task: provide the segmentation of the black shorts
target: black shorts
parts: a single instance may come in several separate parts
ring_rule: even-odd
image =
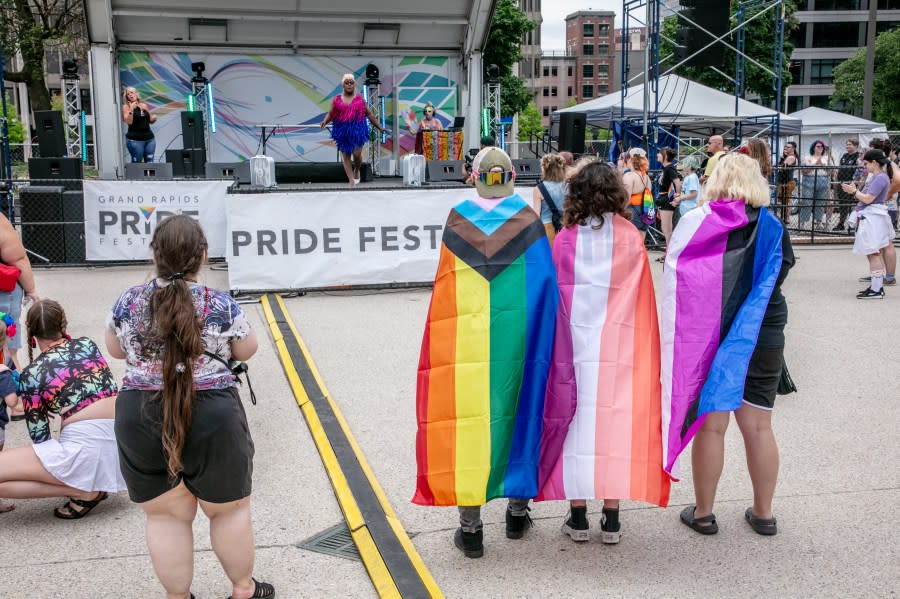
[[[669,194],[661,194],[657,196],[656,201],[657,209],[661,211],[674,211],[677,209],[672,204]]]
[[[157,498],[183,481],[190,492],[198,498],[211,503],[224,503],[241,499],[251,495],[254,448],[243,406],[236,388],[197,391],[193,404],[192,424],[187,433],[181,455],[183,470],[173,482],[167,476],[167,463],[161,440],[161,401],[156,391],[123,390],[119,392],[116,404],[115,430],[119,452],[120,465],[132,502],[141,503]]]
[[[756,407],[769,410],[773,408],[782,370],[783,358],[783,347],[770,348],[757,346],[750,360],[744,388],[744,401]]]

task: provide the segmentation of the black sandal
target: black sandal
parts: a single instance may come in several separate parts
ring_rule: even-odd
[[[754,516],[752,512],[752,507],[748,507],[745,512],[745,519],[754,531],[758,534],[766,536],[772,536],[777,534],[777,522],[775,518],[765,519]]]
[[[700,518],[695,518],[694,515],[696,508],[694,504],[683,509],[680,515],[681,522],[701,534],[708,535],[716,534],[718,531],[715,515],[711,514]]]
[[[254,592],[251,596],[251,599],[271,599],[275,597],[275,590],[273,585],[265,582],[260,582],[253,578],[254,586]],[[228,599],[233,599],[230,595]]]
[[[70,497],[64,505],[54,510],[54,516],[61,519],[73,520],[82,518],[95,508],[99,503],[108,498],[108,493],[104,492],[99,492],[97,496],[94,500],[83,500]]]

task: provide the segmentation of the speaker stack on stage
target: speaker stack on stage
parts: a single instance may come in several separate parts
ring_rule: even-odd
[[[202,111],[182,111],[181,116],[183,150],[165,150],[166,162],[172,164],[172,174],[177,177],[203,178],[206,174],[205,168],[206,162],[204,120]]]
[[[47,259],[52,263],[80,263],[85,261],[84,234],[83,190],[82,183],[83,175],[81,158],[67,157],[62,115],[59,111],[35,111],[34,116],[40,156],[30,158],[28,162],[29,176],[33,184],[23,188],[20,193],[22,236],[24,246],[29,250]]]

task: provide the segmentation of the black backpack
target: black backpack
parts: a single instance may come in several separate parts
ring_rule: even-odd
[[[560,211],[551,197],[543,182],[538,184],[538,188],[542,195],[544,200],[550,209],[551,213],[552,224],[556,232],[560,231],[562,227]]]

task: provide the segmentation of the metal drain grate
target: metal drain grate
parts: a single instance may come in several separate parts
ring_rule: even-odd
[[[325,530],[305,540],[294,545],[299,548],[356,561],[361,561],[360,556],[348,528],[345,523],[340,523]]]

